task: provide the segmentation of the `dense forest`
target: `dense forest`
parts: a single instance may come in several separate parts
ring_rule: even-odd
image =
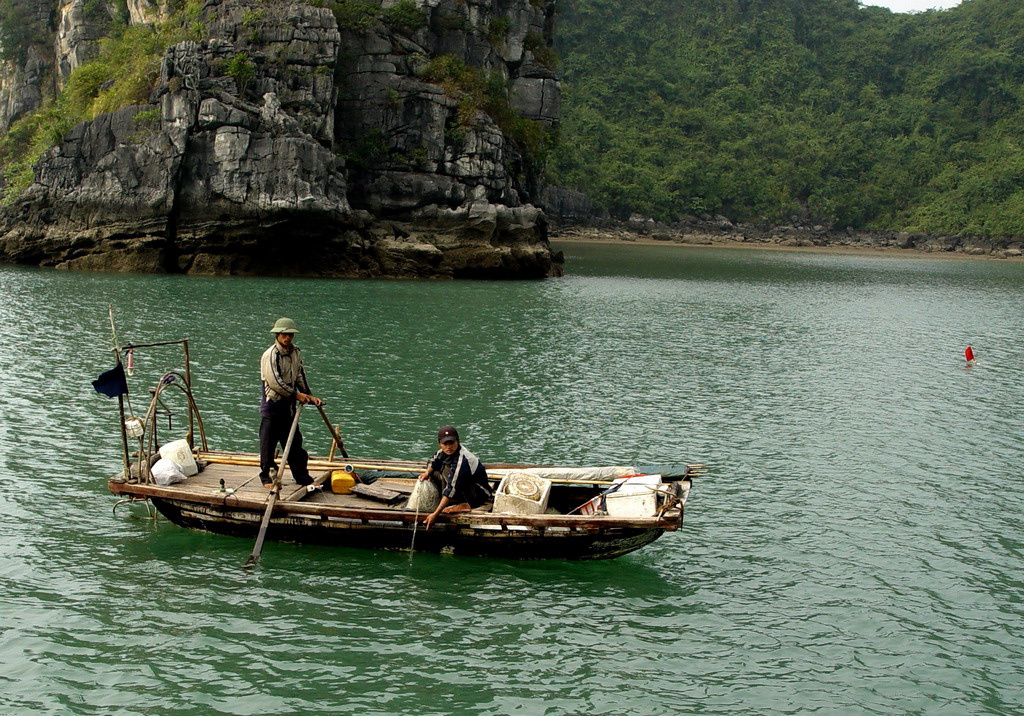
[[[955,233],[992,237],[1024,235],[1024,8],[1020,0],[966,0],[954,9],[902,15],[849,0],[565,0],[558,30],[565,93],[560,142],[550,162],[551,182],[583,191],[612,216],[625,217],[635,212],[664,221],[677,221],[689,215],[720,214],[733,220],[770,224],[796,221],[839,228]]]

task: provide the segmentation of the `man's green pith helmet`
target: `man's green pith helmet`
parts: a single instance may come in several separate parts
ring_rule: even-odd
[[[279,318],[270,332],[274,334],[285,333],[293,334],[298,332],[295,322],[289,318]]]

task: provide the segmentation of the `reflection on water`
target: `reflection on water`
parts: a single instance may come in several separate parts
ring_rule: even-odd
[[[694,248],[566,244],[569,276],[540,282],[331,281],[78,274],[0,267],[0,318],[10,340],[2,378],[0,585],[10,604],[0,620],[5,712],[318,712],[636,713],[806,711],[1008,713],[1020,698],[1022,505],[1016,489],[1021,467],[1022,264]],[[255,573],[241,570],[251,543],[181,530],[130,505],[113,513],[103,480],[119,467],[115,402],[95,394],[89,382],[110,364],[109,305],[113,305],[122,342],[190,338],[195,381],[213,447],[256,450],[257,361],[278,315],[297,319],[311,382],[353,455],[416,458],[430,454],[437,425],[456,423],[470,448],[486,459],[579,463],[708,462],[712,473],[696,485],[683,529],[619,561],[531,563],[269,544]],[[148,386],[178,359],[174,348],[139,351],[131,398],[136,412],[143,411]],[[312,450],[327,451],[327,431],[312,418],[303,428]],[[963,348],[970,343],[980,362],[964,371]]]

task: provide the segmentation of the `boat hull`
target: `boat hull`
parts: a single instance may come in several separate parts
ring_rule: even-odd
[[[525,560],[550,559],[591,560],[616,558],[650,544],[666,531],[666,527],[610,527],[595,529],[589,527],[436,523],[429,531],[409,520],[391,519],[366,519],[296,514],[273,515],[266,538],[273,541],[386,550],[428,552]],[[168,520],[182,527],[223,535],[253,539],[257,536],[262,515],[254,511],[170,498],[150,496],[152,503]]]

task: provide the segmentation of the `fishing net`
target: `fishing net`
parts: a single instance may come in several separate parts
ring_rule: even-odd
[[[424,513],[431,513],[436,509],[440,502],[440,493],[438,488],[432,480],[417,480],[406,506],[408,510]]]

